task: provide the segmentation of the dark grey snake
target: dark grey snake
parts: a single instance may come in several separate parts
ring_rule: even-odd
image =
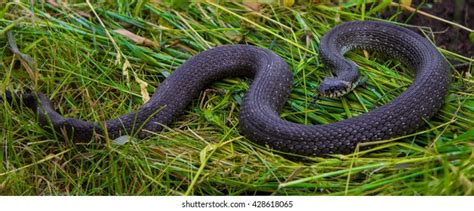
[[[148,136],[154,132],[162,130],[164,125],[169,125],[205,87],[217,80],[227,77],[243,76],[253,78],[253,82],[242,103],[240,114],[240,132],[249,139],[257,143],[280,151],[304,155],[324,155],[336,153],[352,153],[358,143],[392,138],[412,132],[429,118],[434,115],[444,102],[450,80],[449,68],[445,59],[429,41],[412,31],[388,23],[369,21],[357,21],[341,24],[325,34],[320,43],[320,55],[327,66],[333,70],[335,77],[326,78],[319,87],[319,93],[328,96],[339,96],[353,89],[359,77],[356,64],[344,58],[345,53],[354,49],[363,49],[380,52],[391,58],[398,59],[406,66],[416,71],[416,76],[411,86],[393,101],[356,117],[325,125],[303,125],[290,122],[280,118],[279,111],[285,103],[292,87],[292,75],[286,62],[270,50],[247,45],[231,45],[216,47],[198,54],[187,61],[177,69],[160,85],[150,100],[137,111],[101,123],[89,122],[71,118],[65,118],[55,112],[49,99],[42,93],[9,96],[21,98],[31,107],[36,109],[41,124],[45,127],[53,126],[55,131],[65,130],[69,136],[78,141],[89,141],[94,137],[115,139],[123,135],[129,135],[141,138]]]

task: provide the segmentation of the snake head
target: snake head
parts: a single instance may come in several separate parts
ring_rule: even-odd
[[[351,82],[346,81],[330,77],[329,78],[325,78],[318,88],[318,94],[322,96],[334,98],[342,96],[346,94],[352,90],[353,86]]]

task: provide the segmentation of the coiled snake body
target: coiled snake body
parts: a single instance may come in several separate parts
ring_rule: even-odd
[[[336,76],[324,80],[319,89],[321,95],[338,96],[350,90],[359,76],[356,65],[343,57],[345,53],[354,49],[364,49],[381,52],[390,58],[398,59],[408,67],[416,71],[416,76],[411,86],[393,101],[356,117],[325,125],[303,125],[290,122],[280,118],[279,111],[285,103],[290,92],[292,84],[292,75],[287,64],[278,56],[270,50],[247,45],[230,45],[213,48],[198,54],[187,61],[177,69],[160,85],[150,100],[138,110],[101,123],[89,122],[71,118],[64,118],[54,110],[48,98],[42,93],[35,94],[35,100],[31,100],[30,105],[37,110],[40,122],[45,126],[53,126],[56,131],[66,130],[68,135],[79,141],[89,141],[95,134],[101,137],[107,136],[112,139],[128,134],[142,138],[162,129],[164,125],[169,125],[205,87],[215,81],[226,77],[245,76],[254,79],[241,105],[240,118],[240,132],[249,139],[277,150],[304,155],[321,155],[352,152],[358,143],[392,138],[412,132],[427,119],[434,115],[444,102],[450,79],[449,69],[446,61],[429,41],[414,32],[388,23],[368,21],[342,23],[322,37],[320,45],[320,55],[328,67],[332,69]]]

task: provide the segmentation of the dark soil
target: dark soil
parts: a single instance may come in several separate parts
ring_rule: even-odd
[[[429,17],[419,14],[413,14],[410,12],[404,12],[399,17],[398,22],[405,22],[414,25],[430,27],[435,34],[435,39],[436,45],[453,52],[468,57],[474,57],[474,43],[470,42],[469,37],[469,32],[465,30]],[[446,0],[438,1],[429,0],[425,1],[419,0],[413,0],[412,7],[417,8],[432,15],[451,21],[458,23],[471,29],[474,29],[474,0]],[[393,14],[394,11],[389,11],[385,15]]]

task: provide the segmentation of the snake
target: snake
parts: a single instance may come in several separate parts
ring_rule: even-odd
[[[281,118],[280,113],[292,89],[293,75],[287,63],[279,56],[268,49],[246,44],[224,45],[208,49],[193,56],[172,72],[158,87],[150,99],[137,110],[109,120],[95,122],[65,117],[55,111],[53,104],[47,96],[40,92],[17,94],[7,93],[8,100],[20,99],[34,110],[42,127],[81,142],[102,139],[114,140],[123,136],[128,136],[143,139],[163,130],[185,111],[188,106],[203,90],[214,82],[229,77],[242,77],[251,78],[252,82],[241,103],[239,117],[239,132],[249,140],[276,151],[306,156],[320,156],[351,153],[362,143],[396,138],[414,132],[440,109],[446,97],[450,80],[450,69],[446,60],[430,41],[417,33],[407,28],[383,21],[350,21],[339,24],[322,36],[319,45],[319,55],[325,65],[333,74],[322,81],[316,90],[319,95],[330,97],[339,97],[350,92],[355,88],[360,77],[357,64],[345,57],[346,53],[358,49],[379,53],[389,59],[397,60],[408,69],[416,72],[413,81],[399,96],[387,103],[354,117],[331,123],[311,125],[295,123]]]

